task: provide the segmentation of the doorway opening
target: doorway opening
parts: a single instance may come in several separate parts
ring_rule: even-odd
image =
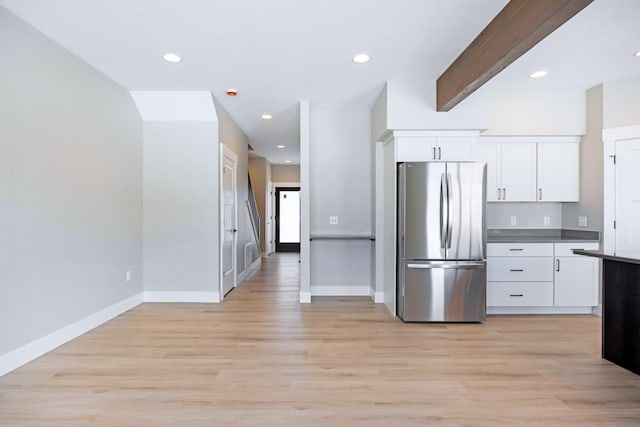
[[[276,252],[300,252],[300,187],[277,187],[275,193],[275,246]]]

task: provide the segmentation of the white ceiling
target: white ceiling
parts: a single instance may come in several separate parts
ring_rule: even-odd
[[[96,0],[0,0],[0,4],[129,90],[208,90],[220,101],[249,137],[256,152],[276,164],[299,161],[298,125],[298,101],[309,100],[313,108],[369,109],[386,80],[435,80],[508,1],[506,0],[134,0],[120,1]],[[592,4],[490,82],[492,88],[523,89],[586,89],[602,82],[640,74],[640,59],[632,55],[640,48],[640,0],[596,0]],[[549,70],[548,78],[535,81],[527,78],[528,73],[541,68]],[[166,51],[182,55],[183,62],[171,65],[161,58]],[[372,58],[370,63],[362,65],[352,63],[353,54],[367,52]],[[229,98],[223,94],[231,86],[239,91],[239,97]],[[259,118],[264,112],[274,116],[269,122]],[[279,151],[276,144],[285,144],[287,148]]]

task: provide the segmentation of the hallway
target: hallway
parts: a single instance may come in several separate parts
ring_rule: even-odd
[[[523,422],[529,425],[622,426],[640,424],[640,378],[599,358],[600,319],[592,316],[493,316],[484,324],[404,324],[391,316],[383,305],[373,303],[367,298],[314,298],[312,304],[298,304],[299,273],[298,254],[276,254],[264,259],[262,267],[218,304],[145,303],[0,379],[0,424],[4,426],[320,426],[392,426],[445,425],[508,426]]]

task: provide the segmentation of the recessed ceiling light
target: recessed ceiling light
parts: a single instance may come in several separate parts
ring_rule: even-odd
[[[291,161],[290,160],[286,160],[285,163],[291,163]]]
[[[548,74],[548,73],[549,72],[542,70],[534,72],[528,76],[531,78],[536,79],[544,77]]]
[[[366,54],[362,53],[363,54],[358,54],[353,57],[353,62],[360,64],[366,63],[370,61],[370,56]]]
[[[263,119],[268,120],[272,119],[272,115],[268,114],[264,114],[260,117]]]
[[[640,51],[636,51],[638,52],[635,52],[634,56],[639,57],[640,57]]]
[[[277,145],[277,148],[280,149],[281,149],[285,148],[285,145]]]
[[[178,63],[182,61],[182,59],[179,55],[172,53],[167,53],[163,55],[163,57],[166,61],[174,63]]]

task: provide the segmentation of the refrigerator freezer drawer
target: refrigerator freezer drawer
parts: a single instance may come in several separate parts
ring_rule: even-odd
[[[448,264],[429,264],[405,263],[403,290],[401,294],[401,306],[398,313],[405,322],[480,322],[486,319],[486,268],[484,263],[477,263],[452,267]]]

